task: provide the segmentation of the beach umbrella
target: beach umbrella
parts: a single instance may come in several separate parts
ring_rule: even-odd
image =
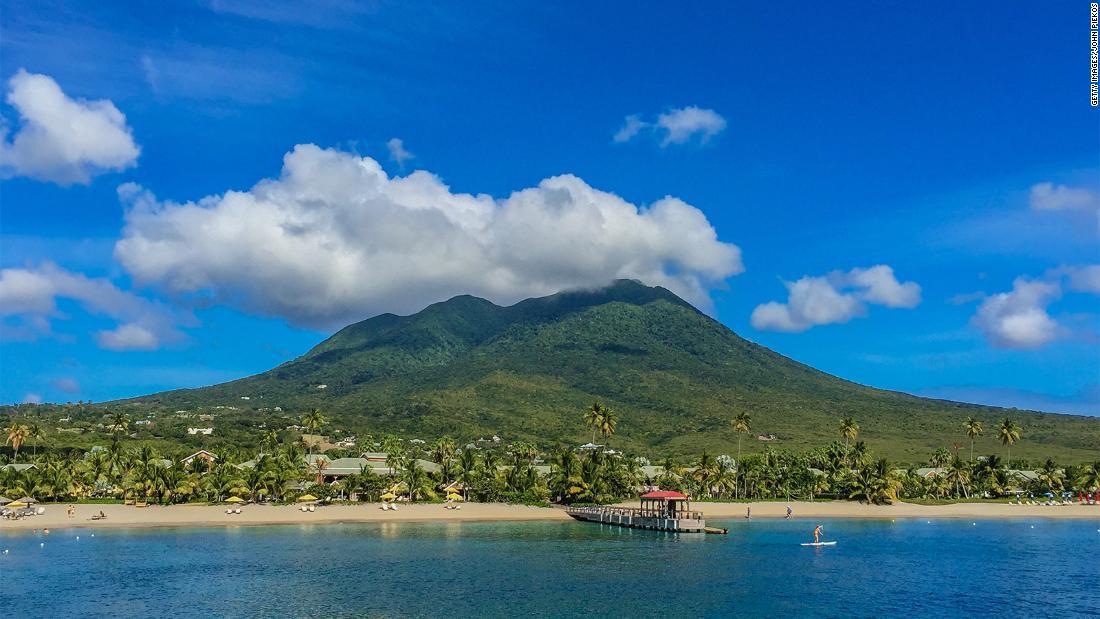
[[[246,501],[238,496],[234,496],[227,499],[226,500],[227,503],[243,503]]]
[[[37,502],[36,499],[32,498],[28,496],[26,496],[19,499],[18,500],[18,501],[29,505]]]
[[[12,502],[12,500],[2,496],[0,496],[0,505],[4,505]]]
[[[318,498],[310,494],[306,494],[299,497],[298,502],[306,502],[317,501]]]
[[[392,500],[396,498],[397,498],[397,496],[391,492],[388,492],[384,494],[379,497],[384,500]]]
[[[19,500],[8,503],[7,507],[14,508],[21,508],[26,507],[29,505]]]
[[[447,495],[447,499],[449,500],[456,501],[462,501],[463,499],[460,495],[453,493]]]

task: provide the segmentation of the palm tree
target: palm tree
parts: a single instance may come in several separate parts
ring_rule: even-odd
[[[38,423],[33,423],[28,427],[27,438],[35,441],[33,445],[32,458],[36,458],[37,446],[39,441],[44,435],[42,429]]]
[[[406,465],[400,477],[407,487],[410,502],[415,502],[421,493],[423,493],[428,483],[428,478],[426,473],[416,460],[410,460]]]
[[[313,434],[317,434],[327,421],[326,419],[318,409],[314,408],[311,412],[304,416],[301,421],[301,425],[305,427]],[[309,454],[312,455],[312,444],[309,445]]]
[[[6,444],[10,443],[14,451],[13,460],[17,459],[20,448],[26,441],[28,434],[28,427],[24,425],[13,423],[7,430]]]
[[[272,449],[278,444],[279,440],[278,432],[272,429],[264,432],[260,441],[260,456],[264,455],[264,447],[268,447]]]
[[[956,455],[951,462],[945,473],[947,480],[952,483],[956,490],[956,496],[961,495],[969,499],[968,487],[971,479],[971,471],[969,465]]]
[[[930,456],[929,461],[930,466],[937,468],[942,468],[950,461],[951,457],[950,453],[946,448],[942,447],[935,450]]]
[[[456,448],[455,441],[451,438],[446,436],[437,440],[432,447],[432,458],[438,464],[443,465],[449,461],[453,456]]]
[[[115,441],[118,441],[118,434],[125,432],[129,424],[129,420],[125,414],[121,412],[112,413],[112,418],[111,423],[108,429],[115,435]]]
[[[618,420],[618,414],[610,408],[604,407],[604,413],[598,428],[600,432],[605,438],[605,442],[610,442],[610,437],[614,434]]]
[[[1084,466],[1077,481],[1083,491],[1090,492],[1100,490],[1100,460],[1090,465]]]
[[[890,504],[892,499],[896,497],[897,483],[892,477],[890,466],[887,460],[883,458],[872,464],[859,469],[852,481],[852,488],[848,498],[872,504]]]
[[[731,423],[732,427],[738,435],[737,456],[735,460],[735,472],[738,472],[740,467],[741,443],[744,434],[748,434],[750,430],[751,415],[746,412],[741,412],[735,416]],[[735,483],[735,499],[738,494],[738,485]]]
[[[971,461],[974,461],[974,445],[976,437],[983,435],[983,427],[982,422],[971,416],[966,419],[964,423],[965,431],[971,442]]]
[[[596,432],[599,431],[603,423],[607,408],[597,401],[588,409],[584,410],[584,420],[592,429],[592,437],[590,442],[594,444]]]
[[[1001,422],[999,429],[999,437],[1002,443],[1007,449],[1006,461],[1008,462],[1011,468],[1010,456],[1011,452],[1011,446],[1020,439],[1021,433],[1021,429],[1015,422],[1007,418]]]
[[[1048,492],[1055,493],[1059,492],[1063,489],[1064,473],[1053,460],[1048,458],[1045,462],[1036,472],[1038,476],[1037,479],[1040,484],[1047,489]]]
[[[847,466],[848,458],[848,453],[849,441],[857,438],[860,429],[858,423],[851,417],[846,417],[841,420],[839,428],[841,434],[845,441],[845,463]]]

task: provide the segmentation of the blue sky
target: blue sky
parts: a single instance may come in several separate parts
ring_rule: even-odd
[[[292,4],[218,0],[134,6],[4,1],[0,51],[5,135],[0,202],[1,401],[107,399],[226,380],[264,370],[303,352],[341,324],[383,311],[409,312],[462,291],[502,301],[628,275],[675,289],[747,338],[823,370],[867,384],[925,395],[1062,412],[1100,413],[1100,256],[1100,123],[1088,100],[1088,2],[921,8],[911,4],[774,3],[734,6],[479,4],[445,7],[323,1],[303,10]]]

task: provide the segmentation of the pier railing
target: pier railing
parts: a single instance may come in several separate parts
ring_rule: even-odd
[[[703,520],[703,515],[701,511],[687,510],[671,510],[655,508],[633,508],[613,506],[579,506],[567,508],[569,513],[592,515],[608,515],[670,519],[682,519]]]

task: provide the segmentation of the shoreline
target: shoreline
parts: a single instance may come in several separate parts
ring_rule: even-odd
[[[401,505],[398,511],[382,511],[377,503],[318,506],[315,512],[301,512],[298,505],[240,505],[241,514],[225,514],[225,505],[192,505],[152,506],[141,508],[116,504],[77,504],[75,518],[67,517],[67,504],[43,504],[47,513],[16,521],[0,520],[0,531],[28,531],[33,529],[202,527],[325,524],[448,522],[527,521],[571,521],[564,509],[493,503],[467,503],[459,510],[447,510],[440,504]],[[817,502],[792,501],[793,518],[800,521],[808,518],[884,520],[900,518],[998,520],[1028,518],[1100,521],[1100,506],[1024,506],[1007,504],[963,503],[944,505],[924,505],[901,503],[885,506],[867,505],[843,501]],[[715,520],[743,520],[747,509],[751,509],[753,519],[780,519],[785,517],[787,502],[733,503],[706,503],[691,506],[703,512],[705,518]],[[90,516],[102,510],[108,519],[92,521]],[[635,507],[635,502],[623,502],[620,506]]]

